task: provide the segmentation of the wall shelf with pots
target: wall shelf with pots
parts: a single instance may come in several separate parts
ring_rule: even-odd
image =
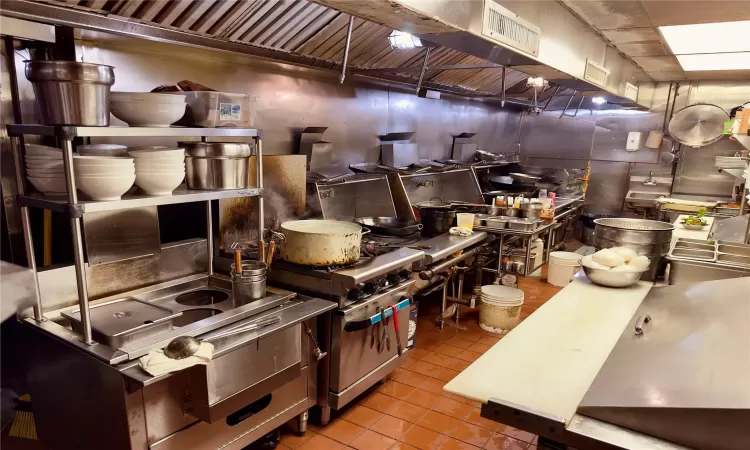
[[[13,150],[19,203],[27,257],[31,269],[36,273],[36,268],[28,207],[37,207],[70,214],[76,278],[81,324],[81,339],[85,344],[94,345],[91,327],[86,268],[83,245],[82,228],[82,214],[87,213],[191,202],[205,202],[207,221],[207,240],[208,276],[213,275],[213,226],[211,200],[254,196],[258,198],[257,213],[258,235],[262,240],[264,223],[262,150],[261,134],[260,130],[248,128],[191,128],[169,127],[102,127],[27,125],[15,124],[6,126]],[[207,190],[192,190],[181,184],[171,195],[151,196],[140,194],[126,194],[117,200],[93,201],[79,200],[73,166],[73,140],[77,137],[244,137],[253,139],[257,179],[257,186],[239,189]],[[55,197],[26,193],[23,143],[21,138],[25,135],[49,136],[59,138],[63,163],[63,173],[66,187],[64,196]],[[44,321],[39,284],[35,277],[36,302],[34,308],[34,318],[39,324]]]

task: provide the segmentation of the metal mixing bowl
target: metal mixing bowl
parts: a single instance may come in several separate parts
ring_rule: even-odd
[[[631,286],[639,281],[642,276],[648,269],[640,272],[615,272],[598,269],[590,268],[583,265],[582,260],[578,260],[590,281],[597,285],[608,287],[618,288]]]

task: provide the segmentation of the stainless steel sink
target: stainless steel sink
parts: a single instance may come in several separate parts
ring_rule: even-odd
[[[647,206],[655,207],[654,200],[664,196],[668,196],[670,194],[667,192],[652,192],[632,191],[628,191],[625,197],[625,201],[630,204],[642,206]]]
[[[666,194],[658,193],[649,193],[635,192],[631,192],[628,196],[627,198],[637,199],[641,199],[654,200],[659,198],[665,195]]]

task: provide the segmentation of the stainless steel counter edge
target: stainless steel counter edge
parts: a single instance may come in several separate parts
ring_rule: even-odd
[[[607,449],[656,450],[689,450],[683,446],[581,415],[575,414],[567,426],[561,418],[544,416],[537,411],[530,411],[517,405],[507,404],[497,399],[491,398],[487,403],[482,405],[481,412],[482,417],[533,433],[556,442],[570,445],[582,450],[590,449],[595,450]]]
[[[560,210],[578,202],[582,202],[585,200],[583,195],[580,195],[572,197],[561,197],[556,199],[555,209],[556,213],[559,209]]]
[[[78,305],[44,313],[46,320],[38,322],[31,318],[21,319],[24,324],[35,330],[73,346],[109,364],[118,364],[144,355],[156,348],[162,348],[177,336],[186,335],[195,336],[211,332],[219,328],[234,324],[248,317],[253,316],[275,307],[297,296],[296,293],[268,286],[273,294],[259,301],[238,307],[214,316],[156,336],[129,344],[119,349],[114,349],[98,343],[87,345],[81,340],[79,335],[68,328],[54,321],[60,317],[62,312],[76,310]],[[229,284],[228,277],[216,275],[212,278],[205,274],[196,274],[95,300],[92,305],[100,304],[125,297],[131,297],[147,301],[166,295],[165,293],[176,286],[183,286],[187,289],[196,289],[214,284]],[[230,288],[231,284],[227,286],[219,286],[225,289]]]
[[[275,294],[249,304],[240,306],[228,311],[187,325],[149,338],[133,342],[119,349],[128,356],[111,362],[118,363],[138,358],[147,354],[152,350],[165,347],[175,338],[181,336],[199,336],[229,325],[239,324],[241,320],[276,307],[297,296],[294,292],[287,294]]]
[[[487,233],[482,231],[476,231],[473,235],[465,237],[457,236],[452,236],[446,233],[438,236],[420,241],[417,245],[428,246],[432,248],[423,250],[425,255],[423,260],[423,264],[428,266],[447,257],[451,254],[475,244],[479,244],[487,238]]]
[[[233,323],[230,329],[238,327],[262,317],[273,315],[278,315],[282,318],[279,323],[259,329],[259,330],[232,336],[214,342],[214,349],[213,358],[217,358],[234,350],[239,347],[249,344],[269,335],[298,324],[316,316],[335,309],[338,305],[333,302],[321,299],[304,296],[299,296],[299,300],[293,300],[288,304],[280,304],[281,310],[269,310],[264,313],[245,320]],[[122,374],[138,384],[145,386],[155,383],[172,375],[167,374],[156,377],[151,376],[141,368],[139,363],[136,359],[122,364],[116,367]],[[207,333],[204,338],[211,337],[213,333]]]
[[[494,228],[483,226],[475,226],[474,230],[487,232],[488,233],[497,235],[520,236],[532,236],[540,234],[546,231],[552,227],[558,224],[558,222],[553,220],[553,221],[542,226],[534,230],[526,231],[519,230],[515,230],[508,228]]]

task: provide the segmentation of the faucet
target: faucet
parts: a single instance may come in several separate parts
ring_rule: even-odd
[[[643,180],[643,185],[652,187],[658,185],[658,183],[657,181],[653,179],[653,171],[650,171],[649,174],[649,178],[644,181]]]

